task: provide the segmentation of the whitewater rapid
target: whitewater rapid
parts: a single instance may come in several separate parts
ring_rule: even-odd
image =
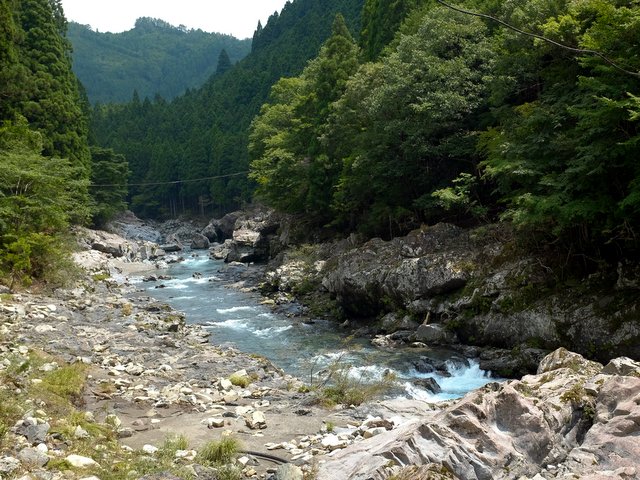
[[[395,395],[433,402],[461,397],[469,391],[480,387],[489,382],[498,380],[479,368],[478,363],[472,360],[463,360],[446,350],[394,349],[386,350],[372,347],[366,339],[351,339],[345,343],[345,336],[334,321],[316,320],[310,325],[273,312],[268,306],[261,304],[261,297],[255,294],[243,292],[229,286],[225,276],[222,262],[212,260],[205,254],[194,254],[181,262],[173,264],[164,270],[155,270],[149,273],[171,277],[157,282],[143,282],[142,277],[133,280],[143,292],[185,313],[188,323],[204,325],[211,333],[211,341],[216,344],[231,344],[240,350],[263,355],[280,368],[308,383],[315,381],[335,363],[352,366],[348,374],[358,381],[376,380],[391,374],[395,377],[400,388]],[[432,356],[440,360],[446,359],[448,354],[457,360],[446,361],[447,374],[417,372],[415,362],[419,356]],[[433,394],[414,384],[415,379],[434,378],[442,389],[441,393]]]

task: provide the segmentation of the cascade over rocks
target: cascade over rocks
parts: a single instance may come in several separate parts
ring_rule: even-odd
[[[409,466],[441,469],[449,472],[448,478],[471,480],[477,479],[580,478],[605,478],[628,479],[640,477],[640,444],[636,441],[640,416],[640,362],[628,363],[627,375],[607,374],[601,364],[586,360],[580,355],[560,349],[547,356],[540,365],[539,374],[502,384],[492,383],[439,410],[423,412],[421,416],[376,437],[350,446],[336,453],[320,466],[319,480],[385,479]]]

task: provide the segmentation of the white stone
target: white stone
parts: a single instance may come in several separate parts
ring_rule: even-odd
[[[73,454],[72,455],[68,455],[65,459],[70,465],[76,468],[88,468],[95,467],[99,466],[98,463],[91,458]]]
[[[78,424],[75,429],[74,433],[74,437],[78,439],[84,439],[89,437],[90,436],[87,431],[80,426]]]
[[[362,436],[366,439],[371,438],[382,433],[386,433],[387,429],[383,427],[378,427],[370,429],[364,431]]]
[[[220,379],[220,382],[219,382],[221,390],[227,391],[231,390],[233,387],[233,385],[230,380],[226,379]]]
[[[105,423],[113,427],[117,430],[118,429],[122,426],[122,422],[118,416],[114,414],[108,414],[105,419]]]
[[[146,444],[142,447],[142,451],[147,454],[153,455],[158,452],[159,449],[152,445]]]
[[[42,325],[37,325],[34,329],[37,333],[41,334],[50,332],[56,330],[53,326],[45,324],[40,324]]]
[[[326,449],[330,451],[347,447],[347,442],[339,439],[337,435],[329,434],[322,439],[321,446]]]
[[[206,425],[210,428],[220,428],[224,427],[225,423],[225,422],[224,418],[218,417],[213,417],[206,419]]]
[[[266,422],[266,418],[263,412],[259,411],[255,411],[245,417],[245,422],[248,428],[256,430],[267,428]]]

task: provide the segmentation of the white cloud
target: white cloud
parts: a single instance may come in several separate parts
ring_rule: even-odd
[[[189,28],[234,35],[239,38],[251,37],[259,20],[264,24],[273,11],[281,11],[287,0],[120,0],[62,0],[66,18],[71,21],[90,26],[102,32],[121,32],[133,28],[136,19],[140,17],[158,18],[176,26],[183,25]]]

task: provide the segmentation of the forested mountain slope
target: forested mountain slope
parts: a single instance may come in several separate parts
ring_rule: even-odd
[[[92,199],[89,184],[92,177],[92,154],[88,142],[88,108],[81,95],[77,79],[71,70],[70,45],[65,36],[67,25],[59,0],[0,0],[0,283],[11,288],[30,283],[34,278],[50,282],[57,281],[56,274],[64,260],[65,243],[63,239],[71,223],[86,223],[97,211],[99,202]],[[113,152],[105,150],[103,158],[106,170],[112,166]],[[117,174],[118,182],[126,183],[126,164]],[[112,193],[107,197],[110,203],[116,200],[110,208],[117,208],[118,200]]]
[[[363,0],[297,0],[287,3],[281,13],[272,15],[264,27],[259,25],[254,36],[252,53],[224,74],[213,76],[201,89],[193,90],[169,103],[159,100],[136,98],[127,105],[103,105],[94,112],[93,132],[100,145],[111,147],[127,156],[132,172],[132,183],[156,183],[248,172],[248,127],[267,97],[270,88],[281,77],[299,74],[308,60],[316,56],[321,45],[329,36],[336,13],[341,13],[352,32],[358,32]],[[186,211],[200,211],[212,214],[236,207],[251,198],[252,188],[245,173],[235,176],[209,181],[132,188],[132,207],[140,214],[149,216],[168,215]]]
[[[235,63],[247,55],[251,48],[251,39],[240,40],[228,35],[205,32],[201,30],[188,30],[182,27],[175,27],[161,20],[150,18],[139,18],[133,29],[120,33],[98,32],[86,26],[71,22],[69,26],[68,37],[73,46],[73,68],[86,90],[91,102],[129,102],[135,89],[142,97],[159,95],[166,99],[171,99],[184,93],[187,88],[200,87],[216,71],[221,52],[225,51],[231,63]]]

